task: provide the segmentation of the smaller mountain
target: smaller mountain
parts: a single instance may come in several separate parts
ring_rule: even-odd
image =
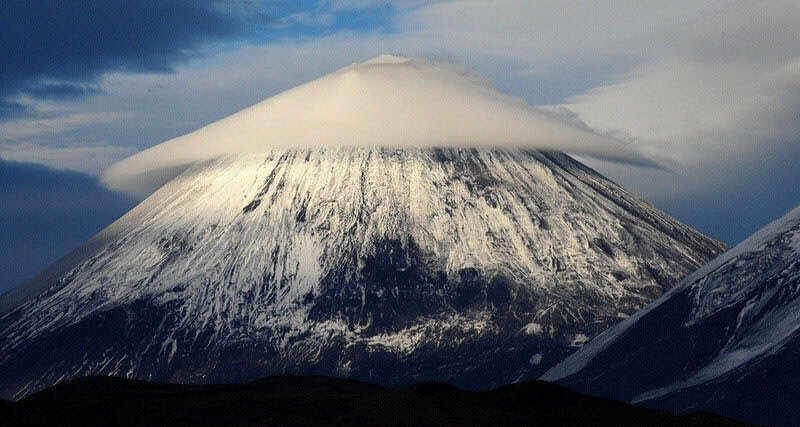
[[[797,425],[800,421],[800,205],[782,217],[688,277],[666,294],[635,315],[600,335],[581,349],[547,372],[541,379],[557,382],[580,391],[678,412],[705,410],[749,421],[773,425]]]
[[[68,381],[30,396],[16,403],[0,402],[0,417],[5,425],[61,425],[66,420],[86,426],[99,425],[324,425],[612,425],[650,425],[733,426],[741,423],[711,414],[676,415],[576,393],[554,384],[536,381],[516,384],[485,392],[470,392],[440,383],[424,383],[402,388],[388,388],[356,381],[323,377],[302,377],[281,375],[246,384],[230,385],[177,385],[108,377],[88,377]]]

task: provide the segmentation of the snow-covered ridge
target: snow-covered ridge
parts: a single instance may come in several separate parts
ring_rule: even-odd
[[[517,147],[568,152],[618,161],[652,166],[650,161],[615,140],[558,120],[551,114],[526,104],[523,100],[500,93],[454,66],[421,59],[409,59],[385,55],[363,63],[357,63],[277,95],[189,134],[171,140],[139,153],[112,166],[103,174],[103,182],[112,188],[139,195],[148,195],[193,163],[218,157],[227,154],[280,149],[348,147]]]
[[[676,411],[707,410],[766,424],[783,423],[795,425],[800,418],[796,391],[799,384],[795,371],[800,342],[800,205],[688,277],[662,297],[634,315],[598,336],[581,349],[545,373],[542,379],[561,382],[567,386],[586,391],[599,389],[608,396]]]
[[[687,327],[727,307],[733,306],[752,296],[751,291],[759,287],[773,275],[800,259],[800,207],[799,205],[688,276],[680,284],[636,314],[599,335],[580,350],[567,358],[544,374],[542,380],[555,381],[575,374],[586,367],[591,360],[611,346],[643,317],[647,316],[677,293],[690,291],[694,297],[692,317],[686,320]],[[697,384],[723,374],[773,349],[800,327],[800,318],[768,319],[780,337],[762,330],[752,336],[747,358],[739,351],[732,355],[721,353],[720,358],[692,379],[685,382],[681,387]],[[778,260],[772,259],[771,264],[758,268],[759,259],[764,258],[777,241],[783,241]],[[639,401],[665,394],[665,389],[640,396]],[[757,298],[764,303],[774,294],[774,290]],[[748,311],[757,303],[755,299],[740,316],[739,324]],[[800,305],[796,312],[800,313]],[[752,315],[759,311],[753,310]]]

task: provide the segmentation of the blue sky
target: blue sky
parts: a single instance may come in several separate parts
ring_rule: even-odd
[[[800,52],[800,8],[795,1],[690,0],[663,1],[631,0],[581,2],[504,0],[499,2],[414,0],[193,1],[159,0],[90,2],[85,0],[31,2],[11,0],[0,17],[0,214],[5,232],[0,237],[0,291],[29,277],[95,233],[135,203],[98,185],[97,176],[109,165],[143,149],[191,131],[277,93],[341,67],[385,53],[432,58],[461,65],[499,90],[579,121],[596,132],[617,137],[669,168],[668,172],[586,160],[588,164],[679,219],[732,245],[800,202]]]

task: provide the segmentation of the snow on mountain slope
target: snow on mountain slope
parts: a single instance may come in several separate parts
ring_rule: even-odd
[[[714,410],[725,414],[768,424],[800,422],[800,396],[795,391],[800,385],[795,374],[800,366],[800,290],[800,208],[799,206],[688,277],[666,295],[629,319],[610,329],[545,374],[542,378],[596,393],[675,410]]]
[[[0,318],[0,395],[17,398],[72,376],[107,374],[166,381],[197,382],[241,381],[281,372],[346,376],[391,384],[437,379],[480,388],[537,376],[583,342],[647,304],[725,248],[674,220],[565,154],[512,149],[354,148],[285,150],[233,154],[195,164],[29,286],[44,291],[35,297],[8,305],[13,308]]]

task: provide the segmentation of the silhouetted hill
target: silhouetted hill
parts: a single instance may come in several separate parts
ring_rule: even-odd
[[[139,425],[353,425],[596,425],[603,424],[626,425],[742,425],[735,421],[709,414],[681,416],[580,394],[554,384],[538,381],[515,384],[488,391],[466,391],[442,383],[424,383],[402,388],[388,388],[362,382],[343,379],[281,375],[246,384],[232,385],[184,385],[157,383],[110,377],[89,377],[67,381],[15,402],[0,401],[0,418],[4,425],[59,425],[70,424],[116,426]]]

